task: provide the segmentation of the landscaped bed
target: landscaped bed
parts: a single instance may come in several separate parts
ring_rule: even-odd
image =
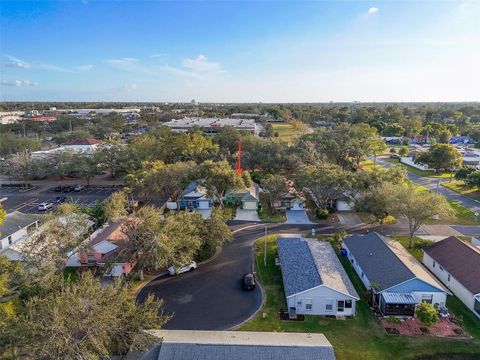
[[[391,323],[388,318],[381,320],[381,324],[387,333],[408,336],[414,336],[427,335],[439,337],[447,337],[452,338],[467,339],[471,338],[459,325],[450,318],[440,318],[437,323],[427,328],[418,319],[412,318],[401,320],[397,323]],[[395,329],[397,331],[392,331],[391,329]]]
[[[480,322],[469,316],[468,311],[456,298],[449,297],[447,304],[450,309],[449,301],[454,300],[456,311],[463,314],[464,326],[475,338],[471,340],[464,340],[426,336],[392,336],[387,334],[379,321],[374,315],[364,298],[357,302],[357,313],[355,317],[344,320],[339,320],[318,316],[306,316],[304,321],[280,320],[278,313],[281,308],[286,309],[285,298],[280,267],[274,264],[277,256],[277,246],[275,236],[269,236],[267,243],[267,262],[264,266],[264,238],[260,239],[257,245],[259,250],[256,254],[256,264],[257,276],[265,291],[266,295],[265,304],[256,317],[241,326],[238,330],[247,331],[312,332],[323,333],[333,345],[337,359],[389,359],[450,358],[454,356],[460,359],[480,359],[480,331],[475,332],[476,324]],[[359,294],[365,294],[366,290],[346,257],[339,257],[347,273]]]

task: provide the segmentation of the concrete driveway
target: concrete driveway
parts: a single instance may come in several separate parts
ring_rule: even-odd
[[[305,210],[286,210],[287,221],[284,223],[289,224],[313,224],[315,223],[311,222]]]
[[[248,210],[237,208],[236,211],[236,215],[234,219],[235,220],[240,221],[244,221],[259,222],[260,220],[258,216],[258,214],[256,210]]]

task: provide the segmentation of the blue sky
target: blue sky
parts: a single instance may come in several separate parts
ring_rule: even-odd
[[[81,101],[189,101],[194,98],[201,102],[313,102],[336,101],[480,101],[480,1],[309,1],[245,1],[143,2],[79,0],[54,2],[44,1],[2,1],[0,30],[1,72],[1,100]]]

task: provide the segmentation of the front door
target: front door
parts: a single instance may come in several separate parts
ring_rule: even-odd
[[[345,308],[345,301],[343,300],[339,300],[337,303],[337,312],[339,312],[343,313]]]

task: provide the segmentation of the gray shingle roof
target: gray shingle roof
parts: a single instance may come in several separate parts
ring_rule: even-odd
[[[352,235],[343,240],[345,244],[363,271],[370,282],[378,284],[381,291],[408,280],[415,278],[414,274],[395,254],[387,245],[377,233],[373,232],[363,235]]]
[[[149,331],[152,335],[163,338],[158,355],[158,360],[253,360],[289,360],[293,359],[300,360],[314,359],[325,360],[334,360],[335,357],[332,346],[323,334],[250,332],[234,331],[200,331],[178,330]]]
[[[318,286],[323,285],[358,299],[358,295],[333,249],[329,243],[325,242],[321,242],[316,239],[294,238],[278,238],[278,249],[281,266],[285,292],[286,296],[291,296]]]
[[[0,227],[0,239],[6,238],[19,230],[32,224],[39,220],[41,217],[29,214],[25,214],[17,211],[11,212],[13,213],[8,213],[3,223]]]

